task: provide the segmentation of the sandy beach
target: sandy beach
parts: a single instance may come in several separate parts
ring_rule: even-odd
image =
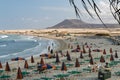
[[[31,35],[39,37],[44,37],[57,40],[59,45],[58,44],[58,48],[54,50],[54,54],[56,55],[56,50],[59,56],[60,62],[61,63],[55,63],[56,59],[57,58],[53,58],[43,57],[45,64],[49,64],[55,66],[55,71],[53,68],[49,69],[45,69],[45,70],[39,73],[39,72],[37,69],[37,63],[40,62],[41,58],[40,56],[35,57],[34,55],[33,55],[35,62],[36,63],[31,63],[31,61],[29,58],[27,61],[30,67],[26,69],[24,67],[24,60],[10,64],[11,71],[4,71],[5,70],[5,66],[2,66],[4,67],[0,69],[4,72],[0,72],[0,75],[7,75],[11,76],[7,79],[10,80],[16,80],[17,74],[17,72],[18,64],[21,69],[22,72],[28,72],[25,74],[23,74],[23,79],[21,80],[41,80],[40,77],[43,80],[99,80],[98,77],[98,69],[94,70],[96,71],[93,70],[94,66],[99,65],[105,66],[105,62],[103,63],[100,62],[100,57],[103,55],[103,58],[104,56],[106,62],[110,63],[112,66],[111,67],[111,78],[105,79],[108,80],[119,80],[119,76],[116,74],[119,70],[120,72],[119,65],[120,67],[119,59],[120,53],[119,55],[120,49],[119,45],[113,45],[113,43],[106,38],[108,37],[104,37],[98,36],[100,37],[95,36],[94,37],[95,33],[109,33],[107,30],[102,30],[99,32],[98,32],[99,30],[85,30],[81,29],[81,30],[72,30],[66,30],[72,35],[61,35],[57,37],[56,38],[56,34],[58,34],[55,30],[23,30],[15,31],[17,30],[4,31],[0,31],[1,34],[18,34],[27,35]],[[114,58],[114,63],[116,63],[112,65],[112,61],[110,61],[110,57],[112,53],[113,55],[114,56],[115,56],[115,52],[116,50],[118,54],[118,58]],[[91,49],[91,53],[93,60],[95,64],[91,64],[90,66],[90,57],[88,56],[89,54],[89,48]],[[65,63],[67,67],[67,72],[66,70],[61,71],[62,62],[66,62]],[[75,63],[77,57],[80,64],[80,67],[75,67]],[[67,58],[66,55],[67,51],[69,52],[71,59],[70,61],[65,58]],[[66,34],[66,31],[62,29],[63,30],[58,30],[60,35],[61,34]],[[80,58],[81,52],[84,52],[83,48],[83,44],[86,52],[82,54],[84,58]],[[59,74],[63,74],[64,77],[57,77],[55,76]],[[76,53],[75,49],[76,51],[78,44],[80,48]],[[106,50],[106,54],[104,54],[103,53],[104,49]],[[110,53],[110,49],[111,47],[113,52],[111,53]],[[59,51],[62,51],[62,56],[61,54]],[[116,37],[119,33],[119,30],[118,33],[117,32]],[[114,31],[110,33],[116,33]],[[6,80],[1,78],[0,80]],[[92,33],[90,34],[85,34],[87,33]],[[43,79],[45,78],[50,78],[48,79]],[[72,72],[76,72],[77,73],[72,73]],[[116,34],[111,34],[114,35]],[[49,51],[48,54],[50,53]],[[64,32],[62,33],[60,32]],[[115,62],[119,62],[117,63]]]

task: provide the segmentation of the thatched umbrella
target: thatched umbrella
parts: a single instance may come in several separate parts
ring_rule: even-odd
[[[71,58],[69,53],[67,51],[66,57],[67,55],[67,60],[70,61],[71,61]]]
[[[61,72],[62,71],[67,71],[67,68],[64,62],[62,62]]]
[[[80,67],[79,60],[78,62],[78,58],[76,58],[75,67]]]
[[[110,60],[110,61],[114,61],[114,58],[112,54],[111,53]]]
[[[24,68],[28,69],[29,68],[27,60],[25,60]]]
[[[83,50],[83,53],[87,53],[86,52],[84,45],[82,46]]]
[[[17,75],[16,79],[23,79],[23,77],[20,67],[18,67]]]
[[[10,67],[9,66],[8,62],[6,62],[5,72],[6,71],[11,71]]]
[[[40,64],[44,65],[45,64],[43,58],[41,58]]]
[[[103,54],[106,55],[106,50],[104,48]]]
[[[69,52],[67,50],[66,55],[67,57],[69,53]]]
[[[90,60],[90,64],[93,65],[94,64],[92,56],[91,56]]]
[[[58,53],[56,53],[56,63],[59,63],[60,62]]]
[[[110,50],[111,55],[113,52],[111,47]]]
[[[103,54],[100,59],[100,62],[103,63],[105,62],[105,60],[103,56]]]
[[[82,52],[81,50],[80,57],[82,60],[84,58],[82,54]]]
[[[0,60],[0,70],[2,68],[2,64]]]
[[[33,56],[31,56],[31,63],[34,63],[35,62]]]
[[[115,58],[118,58],[118,55],[116,50],[115,53]]]

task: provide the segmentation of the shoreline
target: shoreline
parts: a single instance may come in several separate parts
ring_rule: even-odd
[[[37,38],[45,38],[45,39],[53,40],[54,41],[55,45],[57,45],[55,46],[56,47],[54,51],[54,54],[56,51],[63,50],[63,49],[66,49],[66,46],[65,46],[66,45],[66,42],[64,42],[64,40],[61,39],[56,39],[56,38],[49,38],[49,37],[38,37],[38,36],[33,36],[33,37],[37,37]],[[2,63],[4,68],[6,63],[6,62],[8,62],[10,65],[17,65],[18,64],[18,61],[11,61],[10,59],[9,61],[6,61],[4,63]],[[31,55],[34,56],[34,59],[39,62],[40,57],[38,56],[43,53],[42,52],[38,54]],[[31,56],[25,58],[25,60],[27,60],[28,62],[30,62]],[[25,35],[25,36],[32,36],[32,35]],[[23,61],[22,61],[22,64],[23,64]],[[22,35],[21,33],[20,35]],[[49,53],[46,53],[49,54]],[[14,66],[11,66],[14,67]],[[7,35],[7,34],[6,35]],[[57,46],[57,47],[56,46]],[[20,61],[21,62],[21,61]]]
[[[29,34],[25,35],[25,36],[31,36],[39,38],[43,38],[51,40],[53,40],[56,45],[57,45],[57,46],[54,51],[54,53],[57,51],[61,50],[65,50],[67,47],[67,41],[66,43],[64,39],[66,38],[57,37],[51,36],[53,37],[49,36],[45,36],[33,35],[27,35]],[[33,57],[34,55],[36,59],[38,55],[39,56],[42,52],[41,53],[33,55]],[[26,56],[26,60],[30,60],[30,58],[31,56],[27,57]],[[18,34],[20,35],[24,35],[25,34]],[[6,33],[5,35],[7,35]],[[55,42],[56,42],[57,43],[55,43]],[[47,52],[47,54],[48,54],[48,53]]]

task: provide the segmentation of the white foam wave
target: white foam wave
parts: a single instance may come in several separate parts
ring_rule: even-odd
[[[5,45],[0,45],[0,47],[6,47],[8,45],[3,44]]]
[[[30,40],[34,38],[34,36],[21,36],[21,39]]]
[[[19,53],[14,53],[11,55],[17,55]]]
[[[21,35],[19,39],[15,39],[14,38],[15,42],[20,41],[26,41],[27,40],[28,41],[32,41],[37,42],[37,40],[33,37],[35,36],[23,36],[22,34],[22,37]]]
[[[9,37],[6,35],[1,35],[0,38],[1,39]]]
[[[0,58],[4,58],[9,56],[11,54],[6,54],[8,55],[4,55],[0,56]]]
[[[40,48],[41,44],[40,42],[38,46],[37,44],[37,46],[32,48],[26,49],[25,50],[21,52],[11,54],[14,56],[21,56],[21,58],[24,54],[24,57],[34,55],[35,52]],[[28,54],[29,53],[31,54]]]
[[[28,36],[27,39],[33,39],[35,37],[33,36]]]

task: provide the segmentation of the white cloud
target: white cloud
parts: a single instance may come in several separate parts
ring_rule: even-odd
[[[108,1],[106,0],[99,0],[101,1],[97,2],[99,8],[101,12],[102,13],[99,13],[100,16],[105,23],[117,23],[113,17],[110,10]],[[86,21],[90,23],[101,23],[101,22],[98,18],[96,14],[92,8],[88,10],[91,12],[95,19],[91,19],[90,17],[85,18],[85,22]],[[88,15],[88,14],[84,9],[83,13],[84,11],[85,15],[89,16]]]
[[[112,15],[110,10],[109,3],[107,0],[103,0],[99,2],[99,5],[102,13],[100,14],[102,18],[105,23],[116,23],[116,22]]]
[[[109,7],[109,3],[105,1],[100,1],[99,4],[100,8],[102,12],[103,17],[105,14],[105,16],[109,16],[110,15],[111,16],[110,8]]]

